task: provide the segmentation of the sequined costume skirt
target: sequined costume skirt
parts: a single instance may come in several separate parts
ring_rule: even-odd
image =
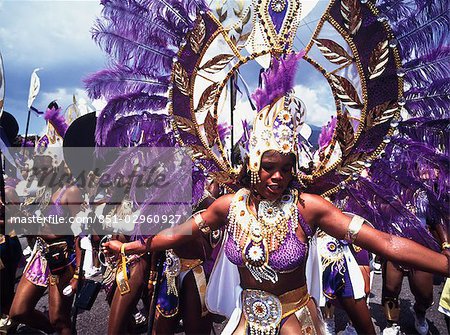
[[[185,277],[191,272],[192,272],[201,304],[202,312],[202,316],[206,316],[208,312],[205,302],[206,287],[207,283],[206,276],[206,272],[203,266],[203,261],[199,259],[187,259],[179,258],[181,267],[175,278],[171,279],[175,280],[176,292],[172,290],[168,289],[170,279],[165,275],[162,280],[159,295],[158,293],[157,309],[161,316],[168,318],[177,315],[179,308],[179,293],[182,287]]]
[[[51,274],[45,255],[56,243],[48,244],[46,241],[39,237],[37,237],[30,259],[27,264],[24,271],[25,278],[33,284],[38,286],[47,287],[49,283],[49,279]],[[75,254],[73,251],[68,254],[69,261],[68,262],[68,266],[73,266],[75,263]]]
[[[229,335],[233,334],[240,335],[275,335],[280,333],[280,329],[290,316],[294,316],[298,321],[298,328],[296,332],[300,335],[305,334],[311,335],[318,334],[323,334],[323,323],[317,308],[307,291],[307,285],[287,292],[279,296],[260,290],[242,290],[239,300],[233,313],[229,321],[222,334]]]

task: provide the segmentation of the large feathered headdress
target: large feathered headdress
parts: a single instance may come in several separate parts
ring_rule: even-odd
[[[197,167],[231,190],[236,189],[237,170],[230,161],[230,153],[240,138],[248,137],[248,128],[241,137],[237,125],[261,116],[266,123],[261,129],[255,120],[258,145],[248,146],[251,152],[263,151],[264,135],[268,129],[269,147],[283,150],[283,144],[295,147],[294,143],[281,143],[275,122],[292,130],[283,120],[283,112],[286,108],[286,82],[291,86],[291,77],[273,80],[274,69],[291,65],[293,51],[304,48],[306,52],[298,66],[304,88],[311,86],[313,75],[320,78],[320,100],[326,98],[326,92],[332,97],[329,106],[335,106],[333,121],[321,138],[320,150],[315,143],[296,143],[310,152],[305,157],[318,157],[310,163],[311,171],[299,177],[308,185],[305,191],[332,197],[341,208],[366,217],[379,229],[404,236],[413,236],[424,244],[432,245],[413,208],[427,207],[426,214],[438,221],[448,220],[449,166],[448,154],[449,106],[449,88],[448,7],[446,1],[397,0],[364,1],[342,0],[332,1],[322,14],[309,41],[305,37],[305,30],[296,31],[302,16],[300,0],[237,2],[233,9],[212,5],[210,10],[202,0],[103,0],[103,18],[98,21],[93,33],[94,38],[110,56],[110,68],[99,72],[86,81],[91,98],[105,97],[109,102],[99,117],[96,136],[98,145],[123,145],[153,143],[152,136],[136,136],[141,128],[153,123],[157,114],[164,114],[169,127],[161,127],[178,145],[186,148]],[[273,67],[263,75],[263,85],[254,96],[258,111],[249,113],[252,105],[248,86],[257,87],[260,64],[266,67],[271,58]],[[224,140],[219,134],[219,125],[225,121],[234,127],[229,140]],[[305,141],[314,139],[314,134],[302,137]],[[369,179],[360,175],[363,170],[368,171]],[[144,140],[138,143],[131,139],[137,137]],[[319,109],[309,115],[317,116]]]

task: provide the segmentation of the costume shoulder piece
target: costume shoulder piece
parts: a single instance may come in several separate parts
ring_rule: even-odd
[[[93,37],[110,56],[110,66],[87,79],[86,84],[92,98],[104,97],[109,101],[99,117],[96,135],[97,145],[122,146],[138,145],[159,146],[181,146],[187,149],[196,167],[231,190],[237,190],[236,177],[246,154],[250,153],[250,160],[268,149],[294,153],[298,159],[298,178],[308,192],[329,196],[342,208],[365,217],[381,230],[411,237],[430,246],[428,235],[411,209],[418,206],[438,223],[448,216],[448,159],[449,101],[448,96],[449,50],[446,44],[449,29],[448,6],[445,1],[403,0],[337,0],[313,3],[299,0],[213,1],[208,6],[202,0],[132,0],[128,1],[104,0],[103,16],[94,28]],[[259,134],[252,143],[252,132]]]

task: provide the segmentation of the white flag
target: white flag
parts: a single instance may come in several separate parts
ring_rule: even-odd
[[[1,52],[0,55],[0,118],[3,112],[4,101],[5,91],[5,82],[4,75],[3,62]]]
[[[30,87],[29,91],[28,104],[28,108],[29,110],[38,94],[40,89],[40,80],[38,76],[37,75],[37,71],[38,71],[42,68],[38,68],[34,70],[31,76]]]

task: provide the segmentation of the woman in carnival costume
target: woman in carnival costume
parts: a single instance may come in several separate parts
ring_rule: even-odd
[[[106,257],[106,270],[104,274],[103,285],[107,295],[107,300],[110,305],[111,309],[108,322],[108,332],[109,334],[130,332],[134,323],[133,315],[136,310],[136,306],[144,292],[149,271],[150,259],[149,254],[145,252],[140,254],[132,255],[125,257]],[[124,231],[116,228],[124,228],[123,223],[127,215],[132,215],[132,205],[129,200],[113,199],[116,195],[106,200],[114,205],[106,205],[103,210],[103,215],[107,216],[118,223],[110,240],[115,240],[123,242],[128,242],[132,240],[131,233],[128,229]],[[106,232],[111,231],[104,227]]]
[[[310,293],[316,300],[322,311],[327,334],[335,334],[334,312],[336,305],[344,309],[350,321],[344,332],[347,335],[355,333],[371,334],[375,332],[374,327],[367,304],[367,298],[370,292],[370,279],[369,256],[367,251],[357,246],[335,238],[322,231],[318,230],[310,242],[310,248],[307,265],[307,280]],[[326,152],[332,144],[333,133],[337,124],[337,119],[333,116],[330,121],[323,127],[318,139],[319,148],[315,153],[324,158]],[[336,202],[338,209],[341,204]]]
[[[204,212],[163,234],[124,244],[118,241],[104,243],[107,252],[127,254],[170,249],[223,226],[228,233],[208,286],[207,305],[210,310],[232,317],[224,333],[312,333],[321,333],[320,321],[313,301],[307,292],[304,266],[306,261],[308,237],[318,228],[339,239],[343,239],[399,263],[448,276],[448,257],[432,251],[398,235],[428,242],[429,236],[405,204],[411,201],[404,189],[424,190],[437,217],[446,217],[445,201],[419,181],[412,163],[439,169],[444,182],[448,180],[446,169],[448,163],[436,145],[441,129],[436,118],[448,127],[448,117],[444,115],[448,102],[442,94],[443,87],[434,83],[434,79],[446,79],[442,43],[446,36],[441,27],[442,20],[446,21],[444,3],[435,3],[382,1],[378,3],[341,0],[330,2],[304,52],[293,53],[293,44],[301,14],[299,1],[261,1],[235,10],[241,14],[235,23],[225,28],[228,11],[221,7],[214,13],[201,1],[104,1],[103,16],[94,31],[94,37],[111,57],[111,67],[96,74],[86,82],[93,99],[102,96],[109,100],[101,115],[97,130],[102,144],[127,146],[133,129],[149,120],[148,113],[169,113],[178,146],[186,146],[195,164],[233,192],[218,199]],[[333,144],[310,175],[302,175],[298,166],[310,163],[299,160],[302,141],[297,131],[303,123],[304,109],[292,91],[297,63],[312,66],[329,84],[336,105],[337,125],[333,135]],[[269,68],[262,77],[263,85],[253,96],[253,102],[241,105],[244,111],[256,108],[252,132],[248,139],[248,159],[239,173],[230,164],[227,149],[234,146],[220,140],[217,132],[220,116],[232,111],[227,103],[233,96],[228,89],[229,80],[243,76],[237,70],[253,60]],[[333,194],[343,210],[355,214],[350,218],[321,197]],[[428,29],[437,30],[435,39],[418,38],[427,33]],[[371,168],[371,180],[361,177],[361,170]],[[216,289],[221,280],[229,286],[227,290]],[[448,191],[448,183],[441,182],[439,192]],[[362,216],[369,220],[377,229],[365,225]],[[431,89],[436,95],[424,97]],[[435,68],[443,69],[437,78]],[[416,41],[427,45],[417,47]],[[231,266],[226,257],[238,267]]]
[[[183,323],[183,329],[186,334],[210,334],[212,327],[213,318],[206,306],[205,299],[207,283],[211,273],[218,250],[222,241],[222,231],[218,230],[200,237],[189,243],[170,250],[166,253],[166,258],[170,259],[170,264],[180,264],[179,269],[172,271],[175,266],[169,267],[166,260],[162,288],[158,293],[157,310],[154,329],[156,334],[174,334],[181,319]],[[193,208],[194,213],[203,211],[211,205],[219,195],[219,184],[209,179],[205,184],[204,194]],[[150,274],[149,284],[152,292],[157,274],[155,267],[159,253],[154,253],[152,259],[152,270]],[[172,283],[173,287],[168,294],[168,283]]]
[[[47,133],[38,144],[34,160],[33,171],[38,180],[38,190],[34,197],[28,197],[21,206],[23,211],[28,212],[22,218],[27,219],[31,218],[49,219],[42,226],[36,222],[21,226],[30,234],[37,236],[33,251],[18,285],[10,313],[12,320],[50,333],[56,331],[62,334],[71,334],[71,322],[70,318],[73,296],[64,295],[63,291],[69,284],[74,292],[76,288],[79,271],[79,259],[74,237],[68,223],[69,217],[75,217],[80,210],[82,199],[79,189],[74,184],[67,184],[66,168],[62,159],[62,139],[67,128],[64,118],[60,113],[60,109],[54,101],[48,108],[45,114],[49,129]],[[34,308],[45,292],[49,288],[49,317]]]
[[[151,258],[147,251],[139,254],[127,255],[122,254],[118,257],[106,257],[107,263],[107,268],[104,274],[103,284],[107,292],[107,298],[111,308],[108,323],[108,333],[112,334],[130,332],[133,322],[132,315],[137,313],[136,306],[142,296],[144,305],[148,310],[147,287],[152,289],[155,280],[156,272],[150,268]],[[130,193],[125,192],[117,186],[105,191],[110,194],[103,195],[104,199],[97,198],[96,215],[105,217],[103,229],[106,233],[114,233],[109,240],[123,242],[142,241],[148,235],[144,230],[149,228],[134,223],[132,218],[154,214],[155,207],[150,206],[146,208],[141,205],[158,201],[158,197],[153,188],[144,189],[130,181]],[[166,163],[169,156],[163,152],[165,147],[173,147],[175,139],[171,132],[167,117],[163,115],[151,115],[146,113],[146,122],[141,121],[134,123],[128,120],[133,126],[130,133],[138,135],[123,139],[119,136],[113,140],[125,141],[122,145],[136,147],[136,151],[131,150],[119,158],[120,163],[115,162],[108,167],[104,173],[111,176],[129,176],[133,170],[136,174],[136,181],[141,175],[146,181],[146,172],[151,171],[156,167],[157,160],[149,156],[146,147],[162,148],[158,150],[159,158]],[[160,298],[160,309],[170,316],[174,315],[178,307],[178,296],[172,294],[168,299]],[[112,144],[111,139],[105,139],[101,131],[96,130],[96,141],[98,147],[108,147],[117,146],[117,142]],[[127,126],[118,122],[113,129],[120,129]],[[177,276],[169,269],[171,280],[175,280]],[[171,161],[169,170],[176,170]],[[189,185],[183,183],[182,189]],[[202,194],[204,189],[200,187]],[[200,181],[204,181],[203,176]],[[100,156],[102,151],[99,149]],[[197,196],[197,200],[201,197]]]

